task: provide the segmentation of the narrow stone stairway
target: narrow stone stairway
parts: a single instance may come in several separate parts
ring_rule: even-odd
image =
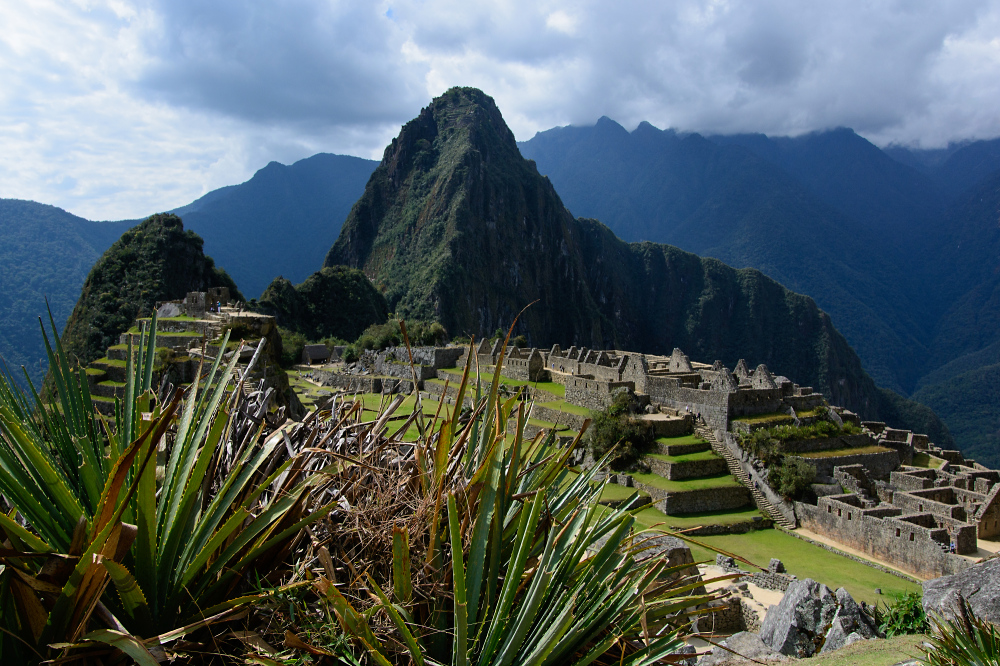
[[[696,425],[694,429],[696,434],[706,440],[717,454],[724,458],[731,474],[749,490],[758,508],[778,525],[786,529],[795,529],[796,525],[787,519],[784,514],[777,510],[763,493],[755,487],[739,462],[726,446],[717,440],[711,428],[706,425]]]

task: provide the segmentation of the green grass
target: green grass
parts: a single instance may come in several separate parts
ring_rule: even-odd
[[[891,666],[923,655],[920,649],[920,644],[928,638],[924,635],[907,635],[881,640],[865,640],[826,654],[813,657],[808,660],[809,666]]]
[[[677,437],[660,437],[655,440],[657,442],[669,445],[704,444],[708,442],[696,434],[689,434]]]
[[[636,514],[637,522],[645,527],[664,526],[675,529],[685,529],[708,525],[727,525],[750,521],[755,517],[762,517],[760,511],[755,507],[730,510],[701,512],[679,515],[668,515],[653,507],[647,507]],[[625,489],[631,491],[635,489]]]
[[[795,453],[790,455],[803,458],[825,458],[867,454],[881,453],[893,450],[886,447],[875,445],[851,448],[845,448],[804,453]]]
[[[792,421],[793,419],[790,414],[782,413],[769,413],[752,416],[746,416],[735,419],[733,421],[751,424],[756,424],[770,422],[779,423],[777,422]]]
[[[890,595],[922,590],[920,584],[891,575],[834,553],[775,529],[757,531],[739,535],[725,535],[698,537],[698,541],[718,549],[737,554],[765,568],[772,557],[780,559],[785,565],[787,570],[801,579],[811,578],[827,585],[833,590],[844,586],[855,599],[873,604],[878,600],[887,601]],[[715,552],[690,543],[694,561],[714,560]],[[874,591],[877,587],[882,589],[883,596],[877,596]]]
[[[586,417],[590,417],[592,415],[592,411],[584,407],[571,404],[562,399],[558,401],[554,401],[541,403],[537,403],[539,406],[550,409],[569,413]]]
[[[102,375],[107,373],[103,370],[95,368],[87,367],[85,371],[87,375]]]
[[[179,315],[175,317],[168,317],[158,318],[158,322],[200,321],[197,318],[186,315]],[[143,318],[138,321],[148,322],[150,318]]]
[[[115,360],[109,359],[105,357],[93,362],[96,364],[101,364],[103,365],[120,367],[124,368],[127,364],[125,360]]]
[[[714,476],[702,477],[680,481],[671,481],[655,474],[645,474],[637,473],[631,475],[635,480],[650,486],[670,492],[678,492],[710,488],[739,486],[740,484],[728,474]]]
[[[630,488],[615,484],[608,483],[605,486],[600,497],[601,500],[609,500],[618,501],[627,499],[637,492],[635,488]],[[640,491],[640,496],[649,497],[647,494]]]
[[[696,461],[716,459],[720,457],[714,451],[710,450],[674,456],[670,456],[662,454],[647,454],[647,457],[669,463],[676,463]]]
[[[100,402],[105,403],[113,403],[116,399],[92,394],[91,397],[92,401]]]
[[[935,469],[939,468],[944,464],[945,460],[921,452],[914,454],[911,465],[917,467]]]
[[[126,386],[126,382],[121,382],[109,380],[99,382],[98,386],[104,386],[116,388],[122,388]]]

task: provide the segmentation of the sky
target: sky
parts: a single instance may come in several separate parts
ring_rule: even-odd
[[[405,0],[386,2],[311,0],[1,0],[0,7],[0,195],[41,201],[90,219],[129,219],[179,207],[218,187],[241,182],[272,160],[287,164],[323,151],[377,159],[399,128],[433,98],[454,85],[474,85],[494,97],[518,141],[557,125],[591,125],[605,115],[632,129],[643,119],[658,127],[707,133],[763,132],[774,137],[848,126],[878,145],[896,143],[927,148],[1000,135],[1000,0],[750,0],[618,0],[614,2],[527,0]]]

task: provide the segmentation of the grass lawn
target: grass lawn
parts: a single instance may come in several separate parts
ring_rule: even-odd
[[[661,454],[647,454],[647,457],[669,463],[676,463],[716,459],[720,457],[714,451],[710,450],[674,456],[670,456]]]
[[[584,407],[582,407],[568,403],[564,400],[549,402],[537,403],[539,406],[550,409],[569,413],[586,417],[590,417],[592,415],[592,411]]]
[[[776,557],[783,562],[788,572],[801,578],[811,578],[825,584],[831,588],[845,587],[855,599],[873,604],[878,601],[889,602],[892,595],[921,590],[920,584],[894,576],[828,551],[775,529],[769,529],[738,535],[724,535],[699,537],[695,540],[716,548],[739,555],[762,567],[766,567],[771,557]],[[694,561],[714,560],[715,552],[690,543]],[[874,593],[875,588],[881,588],[883,596]]]
[[[643,474],[638,473],[630,475],[638,482],[670,492],[679,492],[709,488],[739,486],[740,484],[728,473],[715,476],[702,477],[678,481],[671,481],[655,474]]]
[[[670,445],[703,444],[707,444],[706,440],[695,434],[690,434],[677,437],[658,437],[655,441],[663,444]]]
[[[920,644],[928,638],[924,635],[896,636],[892,639],[859,641],[853,644],[830,653],[813,657],[808,660],[809,666],[890,666],[922,656]]]
[[[807,458],[824,458],[877,453],[887,452],[893,450],[886,447],[875,445],[861,447],[847,448],[792,454],[796,457]]]
[[[941,467],[945,461],[941,459],[922,452],[920,453],[915,453],[912,460],[911,465],[917,467],[936,469]]]

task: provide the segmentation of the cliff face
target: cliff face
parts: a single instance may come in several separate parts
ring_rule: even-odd
[[[737,269],[658,243],[624,243],[599,221],[573,218],[546,177],[540,176],[533,162],[523,159],[493,100],[478,90],[456,87],[435,100],[388,146],[361,199],[355,204],[324,264],[343,264],[362,269],[384,293],[396,315],[440,320],[452,333],[482,335],[507,326],[521,309],[534,301],[517,326],[533,346],[572,345],[666,353],[678,346],[693,358],[709,361],[720,359],[731,367],[742,357],[822,391],[831,399],[870,417],[878,416],[882,393],[864,371],[858,357],[811,298],[793,293],[754,269]]]
[[[117,343],[118,335],[128,329],[136,318],[150,315],[157,301],[181,299],[190,291],[203,291],[211,287],[228,287],[233,298],[243,300],[231,278],[203,253],[203,240],[191,231],[185,231],[180,218],[172,214],[153,215],[124,233],[98,260],[86,278],[81,295],[74,308],[62,336],[62,343],[67,352],[85,364],[103,356],[108,346]]]

